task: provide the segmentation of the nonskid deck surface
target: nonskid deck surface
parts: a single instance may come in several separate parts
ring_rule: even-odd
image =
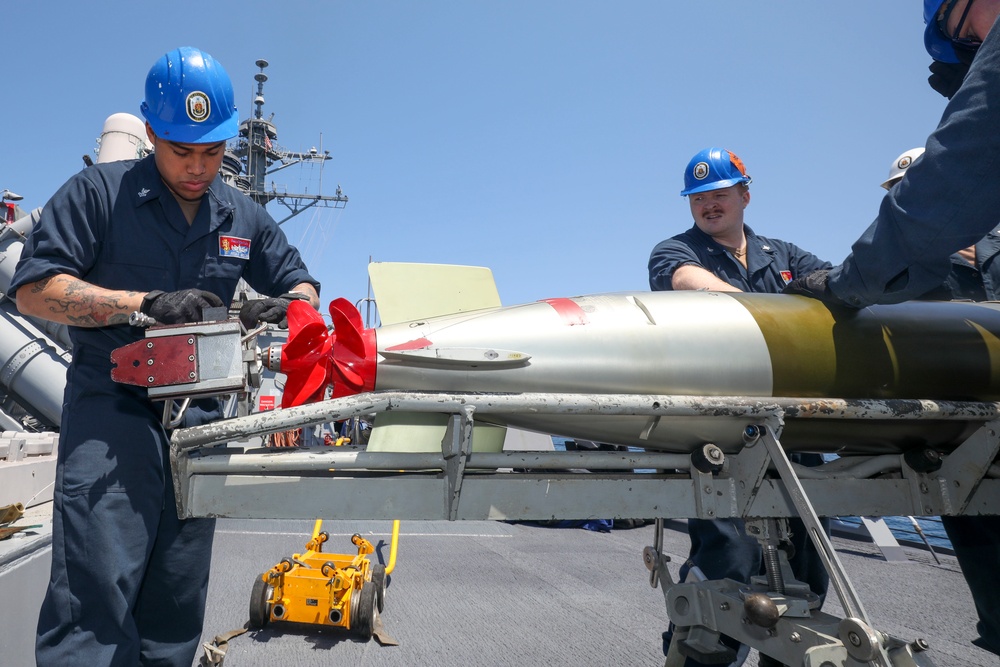
[[[650,588],[640,552],[654,539],[652,526],[598,533],[578,528],[553,528],[498,522],[408,522],[401,522],[396,568],[390,578],[382,620],[385,631],[400,645],[382,646],[374,640],[361,644],[340,633],[282,627],[276,624],[232,639],[224,664],[228,667],[347,664],[371,666],[578,665],[663,665],[660,634],[668,623],[661,590]],[[834,538],[834,544],[876,629],[907,639],[926,638],[937,667],[995,667],[998,658],[971,645],[976,619],[972,601],[955,559],[945,555],[938,566],[928,552],[908,548],[909,562],[884,562],[874,545]],[[253,578],[285,557],[302,552],[314,526],[310,521],[218,520],[203,642],[245,624]],[[390,521],[325,521],[322,528],[331,535],[324,551],[352,554],[351,535],[356,532],[368,538],[389,559]],[[663,541],[674,575],[689,550],[683,522],[669,522]],[[832,589],[823,610],[833,614],[843,613]],[[757,665],[755,653],[746,664]]]

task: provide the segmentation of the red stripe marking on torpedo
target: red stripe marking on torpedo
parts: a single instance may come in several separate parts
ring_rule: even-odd
[[[385,349],[388,351],[400,351],[422,349],[429,348],[433,343],[429,340],[422,337],[422,338],[411,340]]]
[[[544,299],[543,302],[548,303],[557,313],[560,316],[564,323],[570,326],[590,324],[584,310],[574,301],[568,298],[553,298],[551,299]]]

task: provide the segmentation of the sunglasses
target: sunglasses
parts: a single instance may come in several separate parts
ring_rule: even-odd
[[[953,32],[949,33],[947,26],[950,17],[956,6],[956,0],[945,0],[938,15],[937,24],[940,31],[951,41],[953,45],[960,48],[973,49],[978,48],[981,44],[981,40],[970,38],[964,38],[960,36],[964,25],[974,0],[968,0],[968,1],[960,17]]]

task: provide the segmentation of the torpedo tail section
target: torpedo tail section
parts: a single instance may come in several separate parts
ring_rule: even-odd
[[[501,301],[490,269],[485,267],[383,262],[369,264],[369,273],[382,325],[387,325],[471,311],[501,307]]]
[[[436,317],[500,307],[501,303],[491,270],[483,267],[403,263],[371,263],[369,272],[382,324],[389,325]],[[369,451],[416,452],[441,451],[443,440],[448,436],[449,414],[398,412],[380,414],[374,425],[368,447]],[[494,364],[521,363],[521,358],[515,351],[472,349],[463,346],[445,349],[435,346],[430,340],[417,340],[389,349],[379,349],[380,356],[395,363],[412,367],[443,367],[473,369],[485,362]],[[471,447],[476,452],[502,451],[506,431],[504,427],[477,423],[473,428]]]

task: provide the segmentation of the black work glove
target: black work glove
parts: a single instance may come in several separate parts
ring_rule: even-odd
[[[969,69],[969,63],[946,63],[934,60],[929,67],[931,74],[928,78],[928,83],[933,89],[946,98],[951,99],[961,86]]]
[[[159,324],[176,324],[198,322],[202,320],[203,309],[213,307],[220,307],[224,305],[221,299],[215,294],[209,291],[194,288],[170,292],[156,290],[149,292],[143,299],[140,308],[140,312],[150,316]]]
[[[797,278],[785,286],[781,293],[786,294],[799,294],[822,301],[830,305],[844,307],[857,308],[845,302],[832,293],[828,285],[828,270],[816,270],[804,276]]]
[[[277,323],[280,328],[287,328],[287,310],[291,302],[295,300],[309,300],[306,295],[298,293],[287,293],[277,297],[272,297],[250,300],[240,308],[239,318],[243,325],[248,331],[256,326],[258,322]]]

